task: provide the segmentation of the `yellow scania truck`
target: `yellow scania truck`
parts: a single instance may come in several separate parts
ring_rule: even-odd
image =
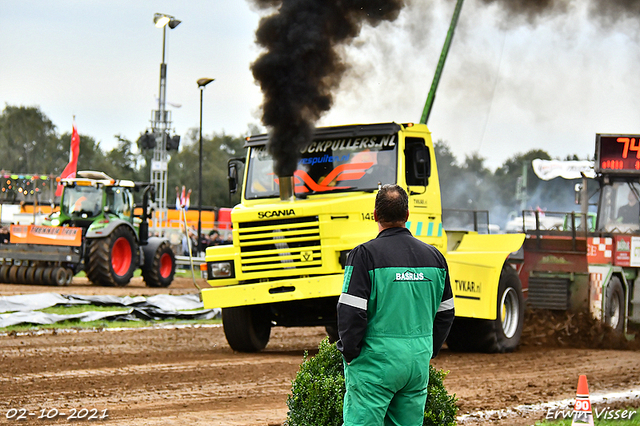
[[[242,193],[241,202],[232,209],[233,244],[210,247],[206,250],[207,280],[211,287],[201,290],[205,308],[222,308],[223,327],[228,342],[235,351],[254,352],[266,347],[273,326],[324,326],[329,336],[336,339],[336,304],[342,288],[344,267],[349,251],[359,244],[376,237],[378,229],[373,217],[375,196],[381,184],[396,183],[406,189],[409,196],[409,220],[406,225],[415,237],[438,248],[448,261],[455,300],[456,319],[447,342],[450,349],[465,351],[504,352],[514,350],[519,343],[524,317],[524,294],[517,272],[517,255],[523,243],[524,234],[492,235],[474,230],[444,230],[441,199],[448,194],[441,194],[431,133],[425,124],[382,123],[317,128],[311,143],[303,149],[293,177],[278,177],[273,172],[273,160],[267,150],[268,135],[251,136],[246,140],[247,158],[229,161],[230,192],[235,192],[241,182]]]

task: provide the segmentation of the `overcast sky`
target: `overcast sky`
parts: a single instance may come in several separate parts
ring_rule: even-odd
[[[138,1],[60,0],[54,1],[0,0],[0,104],[37,106],[54,122],[59,133],[70,132],[74,114],[80,134],[92,135],[106,148],[114,146],[116,133],[134,141],[148,127],[152,109],[156,109],[162,51],[162,30],[153,26],[153,13],[160,12],[175,16],[183,24],[167,32],[167,100],[183,107],[171,107],[175,131],[182,135],[199,126],[200,94],[195,80],[204,77],[216,78],[205,90],[203,133],[247,134],[249,124],[260,124],[261,93],[251,76],[250,66],[260,53],[253,37],[260,18],[264,13],[243,0]],[[517,153],[539,148],[560,159],[575,154],[584,159],[593,157],[595,133],[640,133],[640,101],[638,19],[615,19],[606,25],[590,16],[586,0],[575,0],[566,13],[553,13],[530,21],[504,12],[496,2],[488,6],[475,0],[466,0],[429,122],[434,140],[445,139],[460,161],[477,152],[492,170]],[[365,27],[356,42],[345,50],[345,58],[353,65],[335,96],[335,104],[318,125],[330,125],[377,122],[417,122],[420,118],[454,7],[455,0],[413,0],[402,12],[398,20],[372,28]]]

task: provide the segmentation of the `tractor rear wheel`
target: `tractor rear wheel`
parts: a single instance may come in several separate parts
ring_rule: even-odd
[[[158,247],[154,254],[153,259],[149,268],[142,268],[142,274],[145,282],[148,287],[167,287],[172,283],[175,272],[175,256],[169,242],[165,241]]]
[[[254,305],[252,306],[244,306],[225,308],[222,309],[222,315],[223,327],[226,338],[230,346],[234,351],[243,352],[257,352],[263,349],[269,341],[271,329],[271,323],[268,306],[262,305]]]
[[[137,258],[138,249],[135,236],[132,230],[126,226],[118,226],[111,234],[104,238],[94,239],[90,244],[89,250],[87,276],[94,285],[109,286],[126,286],[130,281],[137,266],[136,258]]]
[[[456,317],[446,342],[450,349],[456,351],[493,353],[498,352],[502,353],[514,351],[519,343],[522,332],[524,319],[524,300],[520,280],[515,270],[510,266],[505,264],[499,280],[496,320]]]

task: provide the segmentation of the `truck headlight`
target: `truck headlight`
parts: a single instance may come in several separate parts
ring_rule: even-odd
[[[234,278],[235,276],[234,264],[233,261],[223,261],[221,262],[208,262],[207,265],[208,275],[209,279]]]

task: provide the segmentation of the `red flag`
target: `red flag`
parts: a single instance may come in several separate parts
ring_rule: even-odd
[[[60,179],[70,178],[75,178],[76,176],[80,141],[75,122],[74,120],[73,125],[69,162],[61,174]],[[62,195],[63,187],[61,184],[58,184],[55,196],[58,197]]]

